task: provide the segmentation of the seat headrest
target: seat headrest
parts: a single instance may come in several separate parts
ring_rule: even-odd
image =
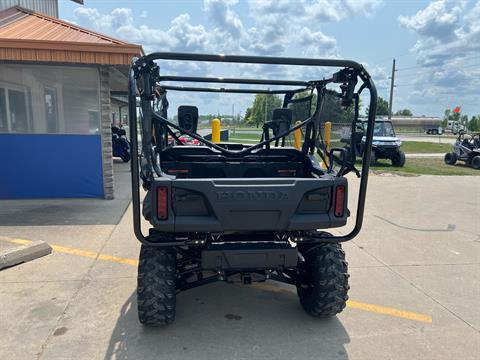
[[[198,125],[198,108],[195,106],[191,106],[183,105],[178,107],[178,123],[180,127],[191,132],[196,133]]]
[[[272,119],[274,121],[285,121],[291,124],[293,117],[293,113],[291,109],[285,108],[278,108],[273,110],[273,114]]]
[[[285,132],[290,129],[293,117],[293,113],[291,109],[285,108],[278,108],[273,110],[273,114],[272,119],[273,124],[272,129],[275,136]]]

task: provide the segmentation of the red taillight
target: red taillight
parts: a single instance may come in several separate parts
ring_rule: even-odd
[[[335,194],[335,206],[334,215],[337,217],[342,217],[344,216],[344,212],[345,192],[345,187],[344,185],[340,185],[336,187]]]
[[[160,220],[166,220],[168,217],[168,188],[164,186],[159,186],[161,187],[157,187],[157,218]]]

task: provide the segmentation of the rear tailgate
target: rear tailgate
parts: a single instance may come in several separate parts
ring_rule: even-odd
[[[168,186],[171,195],[168,200],[172,215],[166,220],[152,219],[156,228],[164,231],[189,232],[256,231],[276,231],[299,230],[338,227],[345,224],[349,212],[345,210],[341,217],[334,216],[333,205],[336,186],[345,186],[345,192],[344,204],[347,204],[346,194],[347,180],[343,178],[328,177],[323,179],[307,178],[273,178],[251,179],[240,178],[224,179],[184,179],[166,180],[160,179],[156,182],[156,186]]]

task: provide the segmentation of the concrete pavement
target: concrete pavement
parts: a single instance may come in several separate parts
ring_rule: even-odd
[[[443,153],[406,153],[406,157],[409,158],[442,158],[446,155]]]
[[[118,262],[94,255],[100,253],[126,259],[138,258],[139,245],[132,233],[130,206],[122,216],[128,202],[128,193],[125,187],[115,206],[86,202],[83,206],[86,213],[71,215],[70,211],[79,211],[66,202],[54,206],[66,206],[65,212],[58,210],[56,220],[35,221],[35,207],[21,206],[32,217],[26,225],[12,216],[5,216],[4,203],[0,203],[0,235],[11,238],[41,239],[62,247],[81,249],[76,253],[55,251],[52,255],[0,272],[0,307],[1,311],[0,350],[1,358],[22,359],[422,359],[477,359],[480,352],[480,286],[480,225],[477,218],[480,208],[480,177],[444,177],[430,176],[408,177],[379,175],[370,177],[365,222],[361,235],[345,245],[351,273],[351,299],[359,303],[372,304],[402,311],[423,314],[432,321],[415,320],[362,307],[350,306],[335,319],[314,319],[304,313],[292,288],[272,282],[250,286],[241,286],[218,283],[181,293],[178,297],[176,323],[170,327],[158,329],[143,328],[137,321],[135,304],[136,267],[132,264]],[[116,164],[116,179],[128,185],[128,165]],[[82,251],[94,254],[93,258],[82,255]]]

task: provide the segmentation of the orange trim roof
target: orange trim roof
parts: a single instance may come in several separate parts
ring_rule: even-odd
[[[41,61],[98,64],[130,64],[131,58],[143,54],[142,46],[133,45],[52,17],[16,6],[0,12],[0,60],[25,61]]]

